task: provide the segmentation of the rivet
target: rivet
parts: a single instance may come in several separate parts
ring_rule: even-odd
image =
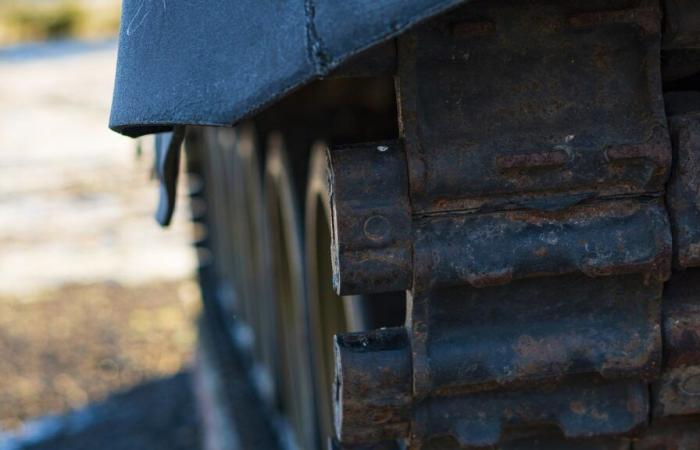
[[[695,396],[700,394],[700,374],[696,375],[693,375],[687,378],[682,384],[682,390],[687,394]]]
[[[389,221],[386,217],[379,215],[375,215],[368,218],[364,223],[364,233],[366,237],[375,242],[381,242],[385,240],[389,237],[391,229],[391,225]]]

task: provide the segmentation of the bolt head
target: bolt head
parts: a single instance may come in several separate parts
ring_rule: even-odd
[[[364,233],[367,238],[375,242],[383,242],[389,238],[391,230],[391,225],[388,219],[381,215],[374,215],[367,219],[364,224]]]

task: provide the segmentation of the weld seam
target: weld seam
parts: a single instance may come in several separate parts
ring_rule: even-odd
[[[328,56],[323,47],[323,43],[318,33],[315,22],[315,16],[316,12],[314,2],[314,0],[305,0],[305,13],[307,37],[307,49],[308,55],[317,73],[322,74],[326,73],[330,62]]]

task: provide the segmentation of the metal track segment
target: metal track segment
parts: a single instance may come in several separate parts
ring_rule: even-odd
[[[628,436],[636,436],[647,427],[651,405],[661,404],[659,394],[675,387],[677,373],[665,371],[650,403],[648,384],[660,378],[662,361],[661,304],[663,284],[670,276],[672,256],[671,225],[663,198],[671,167],[671,146],[660,83],[661,9],[656,0],[527,2],[482,0],[421,26],[398,41],[398,95],[402,139],[330,150],[335,285],[342,294],[408,289],[406,327],[336,336],[336,432],[346,448],[390,440],[406,440],[409,449],[456,448],[548,448],[540,440],[555,449],[563,439],[579,440],[582,448],[629,448]],[[682,225],[688,205],[682,202],[671,209],[683,218],[673,218],[675,236],[684,232],[689,236],[676,253],[685,255],[695,236]],[[676,191],[693,189],[692,182],[676,177]],[[522,430],[543,430],[524,438]]]
[[[663,306],[664,369],[659,380],[654,383],[651,390],[652,427],[648,434],[633,446],[638,450],[666,449],[681,450],[700,450],[700,260],[698,256],[700,217],[698,213],[700,202],[697,163],[700,159],[700,102],[696,102],[693,109],[672,116],[669,121],[674,145],[674,165],[667,193],[667,200],[674,238],[674,266],[677,270],[665,287]],[[668,111],[678,110],[673,104]],[[673,102],[674,96],[668,100]]]

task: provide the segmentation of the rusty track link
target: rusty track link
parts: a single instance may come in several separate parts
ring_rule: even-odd
[[[522,2],[501,0],[476,2],[415,29],[398,40],[397,83],[401,139],[334,148],[329,151],[333,230],[334,281],[340,294],[407,290],[407,321],[405,327],[336,335],[335,416],[338,448],[372,448],[402,439],[410,449],[489,448],[700,449],[700,267],[700,219],[700,113],[686,112],[667,118],[661,82],[662,10],[657,0]],[[693,17],[677,17],[685,2],[678,0],[667,11],[664,48],[676,50],[699,47]]]

